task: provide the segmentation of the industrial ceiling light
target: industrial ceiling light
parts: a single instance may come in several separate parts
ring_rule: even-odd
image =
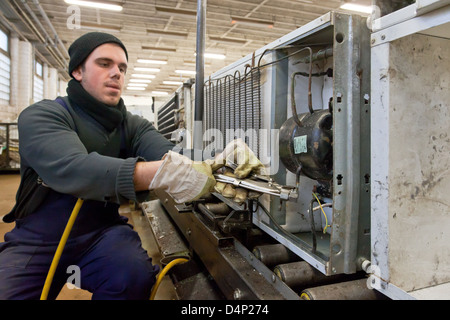
[[[151,79],[155,78],[155,75],[143,74],[132,74],[131,77],[145,79]]]
[[[341,5],[340,8],[344,10],[354,11],[362,13],[371,14],[372,12],[372,6],[370,5],[364,5],[353,3],[348,2]]]
[[[222,54],[210,53],[204,53],[204,57],[207,58],[220,60],[224,60],[226,57],[226,56]]]
[[[127,86],[127,90],[134,90],[132,91],[137,90],[135,91],[140,90],[142,90],[140,91],[147,89],[143,87],[136,87],[132,86],[134,87],[129,86],[128,88]]]
[[[131,78],[133,79],[129,79],[129,82],[136,83],[151,83],[151,80],[147,79],[135,79]]]
[[[195,75],[196,73],[196,71],[188,70],[175,70],[175,73],[180,74],[186,74]]]
[[[167,61],[162,60],[158,60],[142,59],[137,59],[138,64],[139,63],[152,64],[158,64],[163,65],[167,64]]]
[[[183,62],[184,66],[190,66],[195,67],[196,65],[196,61],[183,60],[185,61]],[[205,61],[204,65],[206,66],[210,66],[211,64],[212,63],[208,62]]]
[[[172,81],[166,80],[168,81],[163,81],[163,84],[170,85],[181,85],[184,83],[181,81]]]
[[[243,39],[230,38],[222,37],[217,37],[211,36],[210,35],[209,40],[221,43],[228,44],[233,44],[242,45],[246,43],[248,41]]]
[[[185,39],[188,37],[188,33],[186,32],[181,32],[167,31],[152,29],[147,29],[147,36],[160,37],[175,39],[179,39],[180,40]]]
[[[152,91],[152,95],[156,95],[163,96],[168,95],[168,92],[160,91]]]
[[[185,17],[196,17],[197,13],[196,10],[179,9],[167,7],[159,6],[155,6],[155,9],[157,13],[165,14],[170,15]]]
[[[129,86],[136,87],[146,87],[149,85],[146,83],[129,83]]]
[[[156,68],[151,68],[139,67],[135,67],[134,70],[137,71],[152,72],[160,72],[160,69]]]
[[[142,46],[142,50],[147,50],[163,52],[168,52],[168,53],[172,52],[176,52],[176,48],[166,47],[156,47],[146,46]]]
[[[204,57],[207,58],[219,60],[223,60],[227,57],[226,56],[222,54],[212,53],[204,53]],[[194,56],[196,56],[196,53],[194,53]]]
[[[82,29],[86,29],[99,31],[114,32],[120,32],[122,28],[122,27],[110,25],[101,25],[93,23],[81,23],[81,25],[80,25]]]
[[[236,24],[236,23],[244,25],[260,27],[264,27],[273,28],[274,25],[272,21],[268,20],[250,18],[233,16],[231,18],[231,24]]]
[[[93,8],[109,10],[114,11],[122,11],[123,7],[120,5],[109,3],[105,1],[99,2],[90,1],[78,0],[65,0],[65,3],[75,5],[83,6]]]

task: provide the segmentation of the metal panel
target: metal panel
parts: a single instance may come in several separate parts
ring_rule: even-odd
[[[371,243],[375,288],[394,299],[429,298],[449,298],[449,291],[444,290],[450,279],[449,243],[450,237],[447,227],[450,223],[449,199],[447,191],[450,187],[449,168],[450,141],[448,137],[448,125],[450,118],[447,105],[450,95],[448,76],[450,32],[440,33],[439,37],[427,36],[428,28],[449,24],[450,10],[448,6],[377,32],[375,40],[382,34],[391,35],[383,42],[373,41],[372,56],[372,83],[377,83],[372,88],[372,125],[372,181],[371,200],[372,238]],[[419,25],[420,29],[412,28]]]
[[[370,85],[368,81],[370,70],[369,58],[368,30],[364,27],[363,20],[357,17],[337,14],[335,18],[334,49],[334,87],[333,128],[334,132],[333,165],[334,182],[333,195],[333,231],[330,245],[331,249],[330,257],[331,267],[331,273],[353,273],[360,267],[361,259],[370,255],[368,246],[364,248],[364,242],[369,243],[369,218],[370,213],[368,209],[369,199],[367,186],[368,182],[364,176],[369,173],[370,163],[368,149],[361,146],[370,146],[369,124],[368,101],[363,96],[368,93]],[[362,85],[366,91],[362,91]],[[366,153],[360,151],[365,149]],[[360,166],[364,162],[364,167]]]

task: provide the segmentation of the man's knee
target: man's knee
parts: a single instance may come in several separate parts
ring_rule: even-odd
[[[93,292],[93,299],[102,299],[106,300],[115,299],[140,300],[144,300],[150,297],[151,290],[156,280],[156,276],[159,270],[159,266],[146,265],[139,263],[131,263],[120,269],[116,269],[116,272],[106,275],[105,279],[101,285]]]
[[[86,281],[89,290],[93,292],[93,299],[149,299],[151,289],[156,280],[156,276],[159,271],[159,266],[152,264],[152,260],[146,251],[142,248],[140,240],[136,233],[128,227],[124,226],[111,232],[103,238],[101,242],[97,244],[95,251],[89,258],[81,271],[82,277],[82,282]]]

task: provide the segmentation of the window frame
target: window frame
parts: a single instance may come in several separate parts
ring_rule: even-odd
[[[0,25],[0,32],[6,36],[6,50],[2,47],[0,47],[0,54],[5,57],[6,57],[9,68],[10,69],[6,71],[10,73],[9,74],[5,76],[1,76],[1,80],[6,79],[8,83],[9,84],[3,84],[1,81],[0,84],[2,86],[6,86],[7,90],[5,91],[0,91],[0,105],[6,105],[6,106],[10,104],[11,96],[11,57],[10,53],[11,47],[11,35],[9,31],[4,26]]]

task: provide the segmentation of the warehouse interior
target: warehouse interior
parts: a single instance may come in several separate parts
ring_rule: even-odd
[[[120,39],[127,49],[127,68],[122,96],[127,111],[148,121],[179,149],[203,149],[203,155],[220,152],[230,143],[241,137],[263,165],[264,174],[238,179],[221,168],[214,174],[215,182],[245,190],[245,200],[229,197],[216,190],[198,199],[179,204],[164,190],[152,190],[143,201],[122,201],[119,212],[140,236],[143,248],[161,269],[155,300],[446,300],[450,299],[450,198],[446,191],[450,186],[450,140],[448,136],[450,85],[450,0],[422,0],[271,0],[229,1],[207,0],[119,0],[97,1],[54,0],[8,0],[0,2],[0,216],[4,216],[14,207],[21,178],[20,140],[17,123],[19,115],[32,104],[65,96],[70,79],[68,47],[80,36],[93,31],[109,33]],[[91,300],[92,294],[67,283],[56,300]],[[16,225],[0,221],[0,243]]]
[[[124,8],[120,11],[115,11],[78,6],[62,1],[41,1],[6,1],[1,4],[2,20],[13,33],[21,44],[20,50],[24,55],[26,50],[34,51],[38,60],[44,68],[42,72],[49,72],[51,84],[42,87],[50,92],[40,93],[44,97],[65,93],[65,84],[70,78],[67,72],[68,60],[67,48],[79,36],[90,31],[98,31],[109,32],[120,37],[127,48],[129,55],[128,68],[133,71],[127,73],[126,86],[132,88],[123,92],[128,106],[137,108],[141,113],[139,106],[151,104],[152,100],[165,100],[182,83],[194,77],[196,57],[196,23],[197,1],[109,1]],[[212,56],[205,55],[205,74],[210,74],[228,65],[320,16],[341,6],[341,1],[283,1],[208,1],[206,17],[208,26],[206,33],[205,52]],[[11,106],[19,105],[21,109],[31,101],[35,101],[33,96],[26,96],[24,92],[31,94],[31,88],[20,90],[17,103],[13,100]],[[144,90],[137,90],[135,79],[150,80]],[[9,108],[10,114],[2,113],[3,119],[14,119],[16,111]],[[253,18],[249,21],[239,22],[239,18]],[[32,57],[22,65],[33,64]],[[367,5],[371,2],[366,0],[358,3]],[[151,111],[145,116],[152,118]],[[144,74],[150,78],[142,78]]]

